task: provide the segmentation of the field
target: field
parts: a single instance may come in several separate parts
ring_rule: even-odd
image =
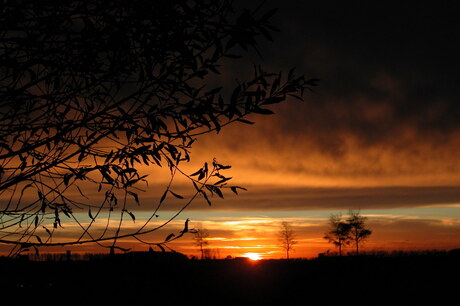
[[[0,260],[2,275],[0,283],[2,289],[24,301],[28,300],[37,302],[45,299],[53,303],[70,301],[91,304],[126,301],[131,305],[137,304],[160,305],[335,305],[346,303],[355,305],[397,304],[411,305],[434,298],[436,305],[441,305],[458,291],[458,281],[460,269],[460,257],[452,254],[404,254],[392,256],[329,257],[310,259],[250,261],[242,258],[228,260],[190,260],[180,256],[144,253],[127,256],[99,257],[83,261],[31,261],[24,259],[13,260],[4,258]]]

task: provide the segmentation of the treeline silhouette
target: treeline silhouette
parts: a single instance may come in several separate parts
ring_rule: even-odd
[[[191,260],[178,253],[147,252],[120,254],[109,256],[95,255],[84,260],[37,261],[24,258],[0,258],[0,264],[2,268],[1,288],[27,293],[37,290],[42,294],[53,293],[53,297],[70,296],[76,301],[99,300],[109,301],[127,298],[133,303],[153,301],[157,304],[168,303],[175,305],[187,302],[193,305],[290,305],[299,300],[315,301],[314,305],[332,305],[346,298],[356,299],[354,305],[371,304],[375,301],[410,305],[431,295],[438,297],[438,303],[455,291],[457,282],[450,280],[460,272],[460,250],[442,251],[430,250],[426,251],[402,251],[363,253],[359,256],[323,256],[311,259],[271,260],[252,261],[242,258],[214,260]]]
[[[198,260],[213,261],[249,260],[249,258],[243,257],[236,257],[228,256],[224,258],[210,256],[200,259],[195,256],[187,256],[179,252],[139,252],[133,252],[121,253],[113,255],[106,253],[73,253],[69,252],[61,253],[32,253],[25,255],[21,255],[14,258],[4,257],[0,256],[0,261],[4,262],[8,260],[12,262],[36,261],[61,262],[65,261],[76,262],[82,261],[85,262],[100,260],[100,261],[117,259],[123,261],[131,259],[152,259],[156,260],[161,258],[169,260],[184,259],[192,261]],[[427,257],[434,256],[438,257],[447,256],[456,256],[460,258],[460,248],[458,249],[443,250],[435,249],[413,250],[369,250],[360,252],[359,258],[372,257],[378,258],[387,257]],[[338,252],[327,251],[323,253],[319,253],[316,258],[301,258],[287,259],[290,260],[302,261],[309,260],[316,260],[326,258],[331,258],[339,256]],[[356,256],[356,252],[347,252],[341,257]],[[283,260],[285,259],[262,259],[261,262],[266,261]]]

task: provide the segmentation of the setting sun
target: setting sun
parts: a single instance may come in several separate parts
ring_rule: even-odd
[[[243,255],[243,256],[255,261],[258,260],[262,259],[261,258],[261,255],[257,253],[246,253],[244,254]]]

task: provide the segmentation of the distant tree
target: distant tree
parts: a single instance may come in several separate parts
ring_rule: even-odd
[[[328,242],[333,244],[337,247],[339,252],[339,256],[342,256],[342,248],[350,243],[350,233],[351,227],[349,223],[342,221],[342,214],[332,214],[329,219],[329,229],[326,233],[324,237]]]
[[[281,224],[279,233],[279,240],[281,245],[283,249],[286,253],[286,258],[288,259],[290,258],[290,254],[293,250],[294,245],[298,244],[297,243],[295,239],[295,234],[290,223],[285,221],[284,220]]]
[[[209,258],[210,250],[207,249],[208,244],[209,244],[207,239],[209,236],[209,232],[200,225],[198,228],[192,231],[194,233],[195,245],[198,246],[201,254],[201,259]]]
[[[209,256],[213,259],[221,259],[221,253],[219,248],[214,248],[210,250],[211,255]]]
[[[274,27],[269,23],[274,10],[263,12],[261,6],[253,10],[236,11],[231,1],[191,0],[133,0],[19,1],[5,0],[0,7],[0,232],[0,243],[13,245],[12,254],[44,246],[78,245],[91,243],[114,250],[121,239],[131,237],[162,249],[164,244],[187,233],[187,222],[179,235],[168,235],[164,241],[149,243],[140,239],[141,235],[153,232],[169,223],[199,195],[210,204],[210,196],[223,197],[223,189],[227,188],[236,193],[241,187],[228,185],[229,178],[221,172],[230,167],[214,161],[191,174],[183,173],[179,164],[189,161],[192,143],[201,135],[215,131],[235,122],[251,124],[245,117],[250,114],[272,114],[267,105],[283,102],[289,97],[301,99],[304,91],[315,85],[316,80],[297,76],[292,68],[287,74],[264,72],[260,66],[255,66],[253,79],[240,82],[235,88],[211,86],[212,77],[220,73],[223,58],[238,58],[235,52],[257,49],[256,37],[270,38]],[[145,222],[139,222],[136,229],[128,230],[125,219],[135,221],[136,217],[129,204],[141,204],[139,193],[147,183],[146,176],[139,171],[140,165],[169,167],[171,179],[162,196]],[[185,198],[171,190],[175,174],[185,175],[196,190],[173,217],[161,224],[154,223],[167,195],[180,199]],[[64,221],[75,225],[72,231],[53,240]],[[96,226],[98,220],[108,225],[102,230]],[[101,196],[96,201],[95,192]]]
[[[368,217],[361,216],[359,211],[349,210],[349,216],[347,222],[350,228],[350,236],[353,243],[355,245],[356,255],[359,255],[359,247],[361,243],[365,240],[372,234],[371,230],[367,228],[365,223]]]

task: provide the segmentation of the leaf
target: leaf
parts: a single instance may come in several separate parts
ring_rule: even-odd
[[[46,199],[42,199],[42,202],[41,209],[40,209],[42,213],[45,213],[47,205]]]
[[[206,176],[208,173],[208,164],[206,161],[204,164],[203,170],[204,169],[203,171]]]
[[[79,156],[78,159],[79,163],[80,162],[84,159],[85,155],[85,151],[82,151]]]
[[[159,204],[161,204],[165,199],[169,189],[166,189],[160,200]]]
[[[123,173],[136,173],[137,171],[136,169],[132,168],[128,168],[124,169],[120,172]]]
[[[221,129],[221,126],[217,118],[211,113],[209,115],[210,120],[214,123],[215,127],[217,133],[219,133]]]
[[[24,160],[20,165],[20,170],[22,171],[26,168],[27,164],[27,161]]]
[[[23,194],[26,189],[32,187],[33,185],[33,183],[30,183],[28,184],[22,189],[21,194],[21,198]]]
[[[201,171],[199,176],[198,179],[198,180],[202,180],[205,176],[205,174],[206,176],[205,171]]]
[[[40,200],[42,200],[44,198],[42,192],[41,191],[37,189],[37,193]]]
[[[44,244],[43,243],[41,239],[38,235],[35,235],[35,236],[37,240],[40,244]]]
[[[135,193],[131,191],[127,191],[127,193],[133,196],[138,206],[140,205],[139,198],[138,199],[138,194]]]
[[[212,204],[207,195],[203,190],[202,193],[209,206],[213,205]]]
[[[85,196],[81,190],[78,185],[75,185],[80,194],[81,195],[87,199],[89,199],[89,198]]]
[[[234,192],[234,193],[238,195],[237,189],[241,189],[247,191],[247,189],[242,187],[237,186],[233,186],[229,188]]]
[[[285,100],[285,97],[283,96],[279,97],[270,97],[264,100],[262,104],[264,105],[275,104],[279,103]]]
[[[184,229],[180,232],[183,234],[188,232],[189,231],[188,229],[188,225],[190,220],[187,218],[184,225]]]
[[[292,97],[298,100],[303,101],[303,98],[300,96],[293,94],[288,94],[288,96]]]
[[[51,236],[52,235],[48,228],[47,229],[44,225],[43,228],[45,229],[49,236]]]
[[[171,234],[170,234],[166,237],[165,242],[169,241],[169,240],[175,236],[172,232]]]
[[[141,156],[143,160],[145,165],[149,165],[149,161],[148,156],[144,155]]]
[[[247,120],[239,118],[240,119],[235,120],[246,124],[252,124],[250,125],[254,124],[254,122]]]
[[[94,221],[95,220],[91,212],[91,208],[89,208],[88,213],[88,215],[90,218],[91,219]]]
[[[195,188],[198,192],[201,192],[201,190],[197,185],[195,182],[196,181],[192,181],[193,184]]]
[[[222,170],[229,169],[233,166],[228,165],[226,166],[220,164],[216,164],[217,168],[217,170]]]
[[[136,219],[134,214],[132,212],[126,211],[130,216],[132,218],[133,222],[135,222],[135,218]]]
[[[296,68],[294,67],[290,69],[288,73],[288,78],[289,80],[294,76]]]
[[[184,197],[180,195],[175,193],[170,190],[169,192],[174,196],[177,198],[182,199],[184,199]]]
[[[192,174],[190,174],[190,176],[194,176],[198,175],[202,173],[202,169],[199,169],[199,170],[195,172]]]
[[[253,111],[254,113],[266,115],[274,114],[274,112],[268,109],[256,108]]]
[[[73,175],[73,173],[67,173],[69,174],[65,174],[63,178],[63,181],[66,186],[68,186],[70,180]]]
[[[66,217],[67,216],[68,218],[72,218],[71,217],[72,212],[70,208],[66,207],[65,206],[65,210],[63,207],[62,211]],[[60,220],[59,221],[60,223]]]
[[[111,176],[109,176],[106,169],[103,168],[99,169],[99,170],[101,174],[106,180],[108,183],[113,185],[114,182]]]
[[[214,191],[220,198],[224,198],[223,194],[222,193],[222,192],[219,187],[215,187],[214,190]]]
[[[233,178],[231,177],[227,177],[229,178],[224,178],[214,183],[214,185],[219,185]]]
[[[280,82],[280,78],[276,78],[272,84],[270,91],[270,96],[273,96],[274,92],[275,93],[279,86]]]

